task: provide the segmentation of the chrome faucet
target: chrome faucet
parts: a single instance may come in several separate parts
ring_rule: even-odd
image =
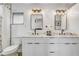
[[[61,32],[62,36],[64,33],[64,29],[62,29]]]

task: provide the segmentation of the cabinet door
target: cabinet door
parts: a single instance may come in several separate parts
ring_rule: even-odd
[[[35,54],[35,45],[33,44],[35,40],[34,38],[25,38],[27,39],[23,39],[22,42],[22,55],[25,56],[34,56]]]
[[[23,51],[24,49],[23,55],[28,56],[32,56],[36,55],[35,52],[35,48],[34,44],[30,44],[26,43],[26,46],[25,44]]]
[[[47,49],[48,51],[47,46],[46,42],[48,40],[45,38],[36,38],[36,40],[34,44],[35,44],[35,55],[38,56],[46,56],[47,54]]]
[[[61,56],[70,56],[72,54],[71,51],[71,44],[59,44],[58,47],[58,55]]]
[[[59,38],[59,39],[58,43],[59,41],[58,47],[58,55],[63,56],[75,56],[79,55],[79,42],[78,44],[79,40],[78,38]]]
[[[58,42],[61,43],[74,43],[72,42],[76,43],[79,43],[79,38],[73,37],[60,37],[59,39],[58,37]]]
[[[71,55],[74,56],[79,56],[79,44],[72,44],[71,49]]]
[[[74,43],[76,44],[71,44],[67,45],[65,44],[59,45],[59,49],[58,47],[59,52],[58,50],[59,55],[64,56],[79,56],[79,44],[78,44]]]
[[[38,56],[46,56],[47,54],[47,49],[45,44],[37,44],[33,45],[35,46],[35,55]]]

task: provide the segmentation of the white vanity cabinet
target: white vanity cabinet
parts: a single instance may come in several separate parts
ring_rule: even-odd
[[[28,37],[30,38],[24,38],[22,41],[22,52],[23,54],[21,55],[28,56],[79,56],[79,38],[77,37],[50,37],[52,38],[48,37],[36,37],[38,38],[32,37]]]

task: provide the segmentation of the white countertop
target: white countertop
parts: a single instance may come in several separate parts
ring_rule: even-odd
[[[35,35],[31,36],[28,36],[16,37],[13,38],[22,38],[33,37],[44,37],[48,38],[59,37],[79,37],[79,36],[75,35],[77,36],[73,35],[62,35],[50,36],[42,36]]]
[[[34,35],[30,34],[22,36],[11,37],[14,38],[21,38],[34,37],[43,37],[50,38],[53,37],[51,38],[56,37],[79,37],[79,34],[77,33],[72,33],[72,35],[70,34],[61,35],[63,34],[59,35],[57,32],[56,34],[52,34],[51,36],[48,36],[45,34]]]

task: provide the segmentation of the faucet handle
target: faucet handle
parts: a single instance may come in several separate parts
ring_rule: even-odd
[[[65,29],[60,30],[63,32],[64,30]]]

